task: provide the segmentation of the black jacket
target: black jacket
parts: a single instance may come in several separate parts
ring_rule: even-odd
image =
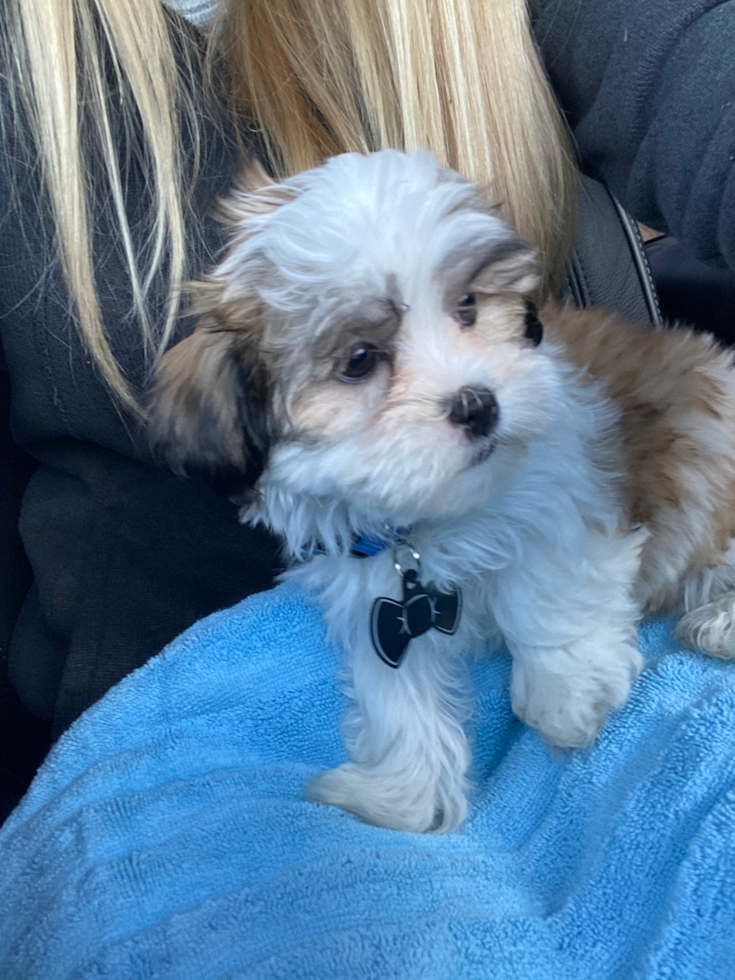
[[[735,269],[735,1],[721,0],[530,0],[536,38],[557,96],[568,117],[586,173],[603,181],[636,219],[660,231],[668,232],[700,259]]]
[[[2,341],[0,500],[0,538],[5,559],[0,570],[0,781],[6,788],[6,808],[17,797],[50,741],[111,686],[199,618],[269,587],[281,565],[278,543],[267,534],[240,526],[235,506],[206,488],[185,483],[151,464],[144,438],[116,407],[81,344],[71,319],[59,264],[54,255],[48,216],[35,216],[33,174],[19,169],[17,147],[5,144],[0,169],[0,337]],[[147,381],[138,325],[130,321],[131,295],[119,239],[100,212],[93,245],[102,312],[117,360],[136,389],[143,391]],[[220,128],[202,122],[202,141],[206,156],[196,189],[192,277],[210,267],[223,241],[219,226],[208,217],[215,198],[229,190],[238,156],[222,118]],[[147,206],[145,173],[134,154],[124,174],[130,213]],[[163,309],[166,287],[162,277],[152,288],[150,306],[154,315]],[[194,326],[183,318],[176,333],[180,339]],[[194,33],[187,41],[197,53]]]

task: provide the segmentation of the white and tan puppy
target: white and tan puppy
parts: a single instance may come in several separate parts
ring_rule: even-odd
[[[227,257],[197,291],[198,328],[164,357],[151,398],[152,443],[178,474],[203,477],[225,492],[241,495],[243,521],[265,525],[282,536],[293,566],[288,574],[319,593],[332,636],[343,649],[351,709],[343,726],[350,761],[316,779],[309,798],[342,807],[377,825],[411,831],[450,831],[466,817],[470,755],[466,726],[471,714],[467,661],[491,640],[505,642],[513,658],[512,705],[516,714],[557,746],[584,746],[593,740],[609,711],[624,704],[641,665],[635,634],[641,614],[667,606],[683,609],[682,632],[694,645],[718,656],[735,656],[735,572],[731,544],[735,518],[735,381],[731,358],[710,338],[682,330],[643,331],[611,314],[550,305],[538,315],[528,301],[538,283],[535,253],[506,226],[470,184],[426,155],[385,151],[371,156],[345,155],[282,183],[234,193],[226,205],[233,238]],[[370,541],[371,558],[352,555],[357,539]]]

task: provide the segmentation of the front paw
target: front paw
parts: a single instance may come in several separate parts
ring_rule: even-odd
[[[610,711],[622,707],[627,701],[631,686],[642,666],[642,656],[632,644],[624,644],[602,660],[599,654],[587,657],[576,652],[541,653],[537,656],[514,661],[511,685],[511,699],[513,712],[528,725],[539,730],[546,740],[559,747],[582,748],[588,746],[596,737]]]
[[[411,781],[399,775],[381,772],[377,769],[349,762],[322,774],[311,781],[306,790],[306,798],[312,802],[336,806],[359,817],[367,823],[388,829],[418,833],[448,833],[457,827],[466,817],[467,803],[463,779],[458,779],[454,786],[443,788],[429,778]]]

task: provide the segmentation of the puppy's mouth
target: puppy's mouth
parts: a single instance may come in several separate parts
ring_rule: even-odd
[[[473,448],[466,468],[473,468],[487,461],[494,452],[498,444],[497,438],[490,437],[480,440]]]

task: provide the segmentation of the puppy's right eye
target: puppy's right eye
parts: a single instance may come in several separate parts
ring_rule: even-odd
[[[360,383],[369,379],[375,371],[382,358],[382,354],[374,345],[367,343],[361,343],[354,347],[346,364],[336,373],[339,380],[348,383]]]

